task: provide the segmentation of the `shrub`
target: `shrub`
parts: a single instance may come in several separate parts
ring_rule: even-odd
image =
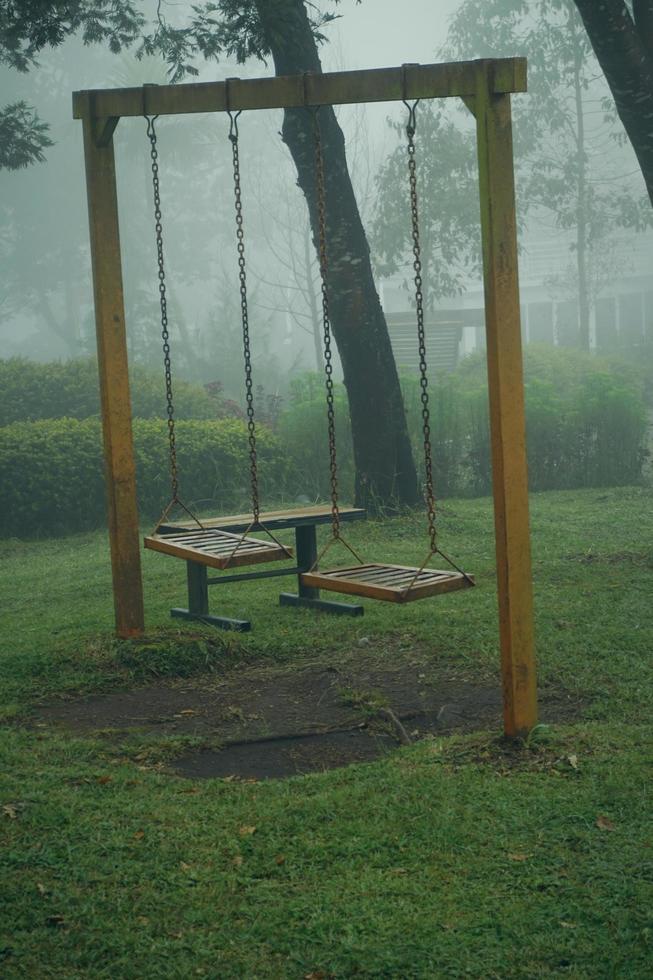
[[[97,366],[92,358],[42,364],[22,358],[0,360],[0,427],[16,422],[52,418],[68,418],[83,419],[100,415],[100,405]],[[135,366],[130,372],[132,411],[134,418],[148,418],[163,417],[165,413],[165,392],[163,377]],[[203,388],[175,378],[174,391],[176,412],[179,418],[210,419],[224,415],[224,403],[217,388],[212,395]]]
[[[647,418],[642,376],[635,368],[620,361],[603,359],[580,352],[535,346],[526,348],[524,362],[525,402],[529,483],[531,490],[542,490],[632,484],[641,479],[646,453]],[[484,494],[491,492],[491,462],[487,387],[483,359],[475,354],[461,365],[458,376],[467,393],[469,417],[467,467],[467,479],[462,479],[472,493]]]
[[[288,459],[292,466],[293,496],[298,497],[303,495],[311,499],[328,498],[330,493],[330,481],[327,413],[324,380],[320,375],[306,373],[291,381],[288,407],[280,413],[276,426],[276,430]],[[350,502],[353,496],[354,478],[353,448],[347,399],[343,385],[335,384],[334,391],[339,486],[343,500]]]
[[[330,494],[329,448],[324,380],[319,374],[305,374],[291,381],[289,406],[280,413],[277,430],[285,451],[293,465],[296,493],[306,495],[311,499],[328,498]],[[434,465],[437,472],[438,492],[448,494],[455,492],[464,450],[462,400],[452,379],[446,378],[430,387],[431,429]],[[354,483],[354,464],[352,435],[346,393],[343,384],[335,384],[334,389],[339,487],[342,499],[349,502],[353,499]],[[419,379],[406,373],[401,379],[410,437],[418,470],[423,479],[424,457]]]
[[[525,352],[526,417],[530,488],[534,490],[632,484],[640,480],[646,454],[647,410],[642,395],[642,383],[632,367],[574,352],[532,348]],[[105,521],[105,496],[99,419],[60,419],[13,423],[0,429],[0,490],[4,504],[0,518],[1,536],[56,533],[100,527]],[[483,358],[469,357],[452,376],[433,379],[429,388],[436,496],[486,494],[491,492],[491,463],[487,388]],[[257,428],[262,500],[286,493],[296,500],[303,494],[312,499],[328,499],[330,489],[328,444],[323,378],[307,374],[292,382],[289,405],[278,417],[278,436],[265,426]],[[189,505],[216,511],[248,510],[249,479],[246,428],[242,419],[180,420],[177,430],[182,497]],[[146,521],[157,518],[169,496],[166,422],[159,419],[135,419],[134,433],[140,513]],[[344,387],[335,385],[335,396],[341,500],[351,500],[354,474],[352,441]],[[402,379],[409,429],[418,466],[424,469],[418,379],[409,375]]]
[[[100,424],[98,420],[59,419],[17,423],[0,429],[0,490],[4,504],[0,516],[0,535],[23,537],[39,534],[54,534],[95,528],[105,524],[106,511]],[[182,497],[189,506],[213,508],[217,511],[229,508],[248,509],[249,471],[246,427],[240,420],[227,419],[216,421],[182,421],[178,423],[178,452]],[[170,496],[166,423],[161,420],[135,420],[134,437],[140,515],[144,519],[153,521],[159,515]],[[284,487],[288,478],[288,467],[275,436],[261,426],[257,439],[262,496],[273,496]]]
[[[524,369],[529,483],[532,490],[633,484],[641,479],[646,454],[647,425],[643,375],[635,367],[616,360],[601,359],[579,352],[534,346],[526,349]],[[492,479],[487,380],[484,355],[476,354],[464,360],[453,375],[433,377],[428,387],[435,496],[490,494]],[[281,413],[278,428],[283,447],[293,465],[298,490],[316,499],[329,497],[328,445],[323,380],[317,375],[305,375],[293,382],[289,407]],[[338,456],[342,497],[351,499],[354,475],[352,441],[344,387],[336,384]],[[420,477],[424,477],[422,424],[419,379],[413,374],[404,374],[401,379],[410,436]]]
[[[429,403],[429,414],[434,482],[437,495],[449,496],[460,492],[461,472],[465,455],[465,401],[457,377],[453,375],[439,375],[432,379],[428,387]],[[419,477],[423,481],[425,477],[424,443],[420,379],[414,374],[405,374],[400,377],[408,427]]]

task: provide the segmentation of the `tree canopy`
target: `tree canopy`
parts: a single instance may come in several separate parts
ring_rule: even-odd
[[[460,293],[464,276],[470,268],[480,269],[480,254],[478,228],[478,187],[475,134],[462,130],[450,116],[441,102],[420,104],[417,114],[417,140],[419,147],[419,208],[425,306],[431,309],[438,299]],[[377,269],[382,276],[392,276],[405,267],[413,246],[407,198],[408,180],[405,127],[401,122],[393,125],[399,139],[398,145],[378,170],[376,178],[377,196],[370,238]],[[412,292],[412,284],[405,283],[408,291]]]
[[[68,36],[80,33],[85,44],[106,43],[112,52],[117,52],[134,41],[145,25],[145,19],[132,0],[5,0],[0,7],[0,61],[20,71],[27,71],[36,65],[38,53],[45,48],[59,46]]]
[[[561,284],[577,302],[581,346],[590,349],[590,310],[605,279],[605,261],[616,229],[623,226],[640,230],[653,220],[649,202],[625,172],[622,145],[627,140],[573,0],[463,0],[452,18],[446,53],[448,58],[495,57],[519,53],[527,56],[529,68],[529,97],[513,101],[516,121],[516,162],[519,173],[520,214],[534,209],[539,216],[549,215],[557,227],[570,233],[570,269]]]
[[[38,55],[45,49],[59,46],[69,37],[78,35],[86,45],[103,45],[116,54],[129,47],[135,47],[137,57],[156,55],[166,60],[170,81],[179,81],[185,76],[199,74],[195,62],[196,58],[215,59],[230,57],[241,63],[253,57],[263,60],[271,57],[276,38],[268,25],[263,31],[258,0],[219,0],[193,5],[191,14],[184,26],[174,26],[163,17],[159,3],[155,21],[148,21],[136,0],[3,0],[0,4],[0,63],[23,74],[38,66]],[[15,169],[45,160],[44,150],[52,144],[48,136],[48,123],[40,120],[36,110],[20,101],[0,108],[0,168]],[[324,41],[322,28],[337,15],[332,11],[320,12],[311,7],[310,26],[316,41]],[[283,16],[283,7],[288,5],[288,0],[276,0],[278,30],[286,33],[293,20]],[[330,0],[332,7],[340,0]]]

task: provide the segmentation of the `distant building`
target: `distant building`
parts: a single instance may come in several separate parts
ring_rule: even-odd
[[[653,232],[639,233],[623,232],[611,242],[609,252],[590,258],[590,344],[597,353],[622,353],[636,357],[638,349],[653,345]],[[574,270],[575,254],[570,248],[571,236],[544,225],[525,234],[519,260],[522,331],[524,342],[579,347],[578,304],[575,295]],[[452,371],[461,357],[485,346],[485,332],[482,282],[469,278],[462,296],[444,298],[426,318],[427,358],[433,370]],[[418,362],[414,309],[410,310],[410,298],[403,285],[403,277],[398,276],[382,282],[381,295],[397,365],[416,371]]]

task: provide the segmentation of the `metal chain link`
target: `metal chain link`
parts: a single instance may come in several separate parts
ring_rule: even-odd
[[[410,193],[413,261],[417,326],[422,414],[423,440],[425,471],[425,495],[427,507],[429,540],[432,553],[437,551],[437,537],[432,458],[429,400],[422,284],[422,270],[415,151],[416,111],[418,100],[412,106],[404,102],[409,111],[408,123],[406,128]]]
[[[168,326],[167,300],[163,248],[162,220],[159,177],[157,142],[155,123],[157,116],[146,117],[147,133],[150,143],[155,223],[161,322],[161,334],[163,342],[168,436],[172,502],[179,503],[179,491],[178,468],[176,451],[175,428],[170,348],[170,340]]]
[[[240,112],[233,113],[229,111],[230,124],[229,137],[232,147],[236,226],[243,346],[245,372],[246,408],[249,448],[251,491],[253,520],[254,524],[258,524],[260,511],[257,464],[256,435],[249,326],[245,252],[242,207],[242,201],[237,120]]]
[[[326,238],[326,196],[321,134],[318,115],[319,109],[315,107],[313,114],[316,184],[317,193],[319,258],[321,285],[325,379],[327,407],[332,521],[333,538],[340,538],[340,520],[338,504],[338,485],[336,447],[334,393],[331,334],[328,287],[328,262]]]

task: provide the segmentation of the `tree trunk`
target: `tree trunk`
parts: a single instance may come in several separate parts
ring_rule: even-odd
[[[306,278],[306,294],[310,317],[316,364],[316,371],[321,374],[324,370],[324,360],[322,348],[322,341],[318,309],[318,300],[314,277],[311,250],[310,230],[307,223],[303,235],[304,257],[304,266]]]
[[[396,504],[414,505],[420,499],[399,381],[385,319],[373,279],[369,248],[357,206],[346,161],[344,136],[331,107],[323,107],[319,113],[325,168],[330,311],[333,331],[343,368],[351,418],[356,475],[355,502],[372,510],[392,508]],[[321,64],[303,0],[256,0],[262,31],[271,51],[277,76],[321,71]],[[285,110],[282,136],[292,155],[298,174],[298,183],[307,200],[314,242],[318,233],[314,162],[313,123],[311,113],[303,109]]]
[[[583,21],[593,48],[614,97],[618,113],[634,149],[653,205],[653,0],[639,0],[634,4],[635,22],[632,17],[624,0],[574,0]]]
[[[35,293],[38,309],[46,325],[57,338],[64,343],[71,357],[79,356],[79,346],[77,338],[73,337],[69,331],[70,324],[66,323],[65,326],[60,324],[52,309],[45,289],[39,284],[35,286]]]

